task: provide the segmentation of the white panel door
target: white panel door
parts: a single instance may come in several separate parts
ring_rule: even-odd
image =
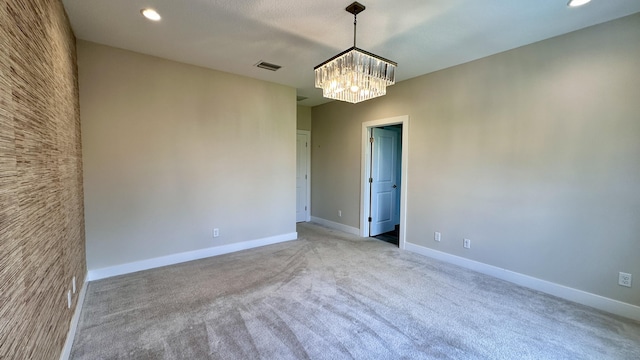
[[[297,135],[297,159],[296,182],[296,222],[302,222],[307,221],[309,208],[308,199],[308,146],[309,138],[308,134],[298,132]]]
[[[373,142],[372,146],[371,187],[371,221],[370,236],[373,236],[394,230],[396,222],[395,219],[395,208],[397,192],[396,176],[397,146],[399,137],[397,132],[377,128],[373,128],[372,131]]]

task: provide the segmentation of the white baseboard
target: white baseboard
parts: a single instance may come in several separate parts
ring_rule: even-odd
[[[463,267],[468,269],[517,284],[526,287],[598,309],[638,321],[640,321],[640,307],[638,306],[605,297],[533,277],[476,261],[443,252],[407,242],[405,250]]]
[[[294,232],[265,238],[230,244],[180,253],[149,259],[118,265],[104,268],[89,270],[88,275],[88,281],[93,281],[97,280],[165,266],[206,258],[259,247],[297,239],[297,232]]]
[[[329,228],[342,231],[353,235],[360,236],[360,230],[357,228],[342,224],[321,218],[311,216],[311,222],[319,224]]]
[[[87,289],[88,281],[88,275],[87,275],[78,295],[78,297],[76,305],[64,346],[60,356],[60,360],[67,360],[69,359],[79,320],[83,305]]]

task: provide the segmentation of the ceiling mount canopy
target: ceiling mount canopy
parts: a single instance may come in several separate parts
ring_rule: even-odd
[[[356,37],[357,15],[366,9],[364,5],[354,2],[344,10],[354,15],[354,42],[352,47],[338,54],[324,62],[314,68],[315,74],[315,87],[323,89],[323,97],[352,103],[356,103],[387,94],[386,87],[395,83],[395,70],[398,65],[394,62],[356,47]]]

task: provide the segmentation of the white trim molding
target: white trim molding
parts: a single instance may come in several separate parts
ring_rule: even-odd
[[[71,321],[70,326],[65,342],[63,349],[60,356],[60,360],[68,360],[70,356],[75,336],[79,321],[80,316],[83,306],[88,284],[88,274],[86,274],[84,282],[79,292],[77,301]]]
[[[459,266],[481,273],[532,289],[611,313],[635,320],[640,322],[640,307],[635,305],[608,298],[598,295],[526,275],[491,265],[450,254],[411,243],[406,243],[406,250],[412,252]]]
[[[136,272],[196,260],[235,252],[259,247],[298,239],[297,232],[290,233],[242,242],[185,252],[123,264],[104,268],[89,270],[88,275],[88,281],[92,281]]]
[[[311,222],[333,229],[345,232],[353,235],[360,236],[360,229],[339,223],[324,219],[312,216],[311,218]]]

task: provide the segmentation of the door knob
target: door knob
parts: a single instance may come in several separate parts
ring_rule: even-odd
[[[398,187],[394,184],[393,187],[394,189]]]

